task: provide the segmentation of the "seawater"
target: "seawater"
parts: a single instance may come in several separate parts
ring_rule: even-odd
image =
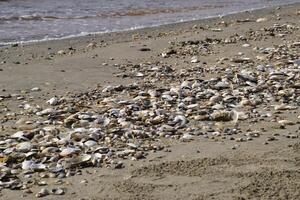
[[[99,33],[119,31],[154,26],[217,16],[241,11],[294,3],[299,2],[299,0],[0,0],[0,45],[18,42],[50,40],[85,35],[92,33]]]

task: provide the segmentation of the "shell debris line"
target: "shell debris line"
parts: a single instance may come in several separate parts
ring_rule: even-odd
[[[240,125],[244,121],[253,123],[260,121],[275,121],[282,128],[295,125],[298,119],[292,121],[278,117],[278,113],[289,113],[298,110],[300,103],[300,43],[296,41],[285,41],[280,45],[276,45],[269,47],[254,47],[250,42],[266,37],[283,37],[296,31],[299,27],[286,24],[282,25],[276,25],[259,31],[248,31],[245,36],[235,34],[229,38],[196,40],[170,43],[169,49],[161,53],[162,61],[158,63],[123,64],[116,66],[123,71],[115,76],[135,78],[136,82],[126,85],[112,85],[96,88],[87,92],[63,96],[56,96],[39,105],[28,100],[30,94],[14,94],[0,97],[2,104],[12,99],[20,101],[19,109],[14,113],[6,109],[1,110],[5,121],[12,121],[16,129],[14,133],[1,135],[0,146],[0,189],[22,190],[27,191],[35,185],[43,185],[43,181],[36,181],[50,178],[63,179],[67,177],[76,175],[82,168],[93,167],[108,167],[117,169],[125,167],[124,160],[139,160],[147,157],[150,152],[164,150],[163,140],[179,140],[183,142],[188,142],[196,138],[211,139],[228,139],[241,143],[260,137],[262,131],[251,127],[246,132],[241,130]],[[245,44],[243,49],[251,49],[256,58],[246,57],[243,53],[231,58],[221,58],[214,66],[202,66],[202,56],[213,54],[215,45],[225,45],[239,43]],[[43,188],[36,196],[41,197],[49,195],[65,195],[65,190],[59,187],[52,189]],[[188,68],[178,69],[166,61],[176,57],[187,60]],[[259,24],[268,19],[258,19]],[[41,89],[31,89],[36,93]],[[232,149],[236,149],[239,145],[235,145]],[[96,48],[94,44],[89,46]]]

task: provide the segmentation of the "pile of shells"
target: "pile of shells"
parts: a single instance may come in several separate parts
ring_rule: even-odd
[[[272,25],[274,26],[263,28],[265,29],[257,30],[250,30],[245,33],[245,35],[241,35],[237,34],[231,36],[224,39],[222,42],[226,44],[249,41],[259,41],[264,40],[270,37],[275,37],[282,38],[288,35],[294,34],[296,32],[295,31],[299,30],[299,26],[297,26],[290,24],[281,24],[283,25],[277,24]]]
[[[168,48],[170,49],[162,53],[163,58],[164,57],[168,57],[172,55],[179,55],[183,56],[188,55],[195,55],[199,56],[199,55],[203,56],[208,55],[213,53],[212,48],[212,46],[219,44],[223,41],[220,39],[205,38],[204,40],[192,40],[184,41],[173,43],[171,43],[171,47]]]

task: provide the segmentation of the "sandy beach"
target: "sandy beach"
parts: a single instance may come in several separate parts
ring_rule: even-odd
[[[78,199],[83,200],[120,199],[300,199],[300,143],[299,138],[300,106],[300,4],[245,12],[222,17],[122,32],[87,36],[63,40],[11,46],[0,48],[0,170],[0,199],[6,200],[19,199],[36,199],[43,187],[50,191],[40,195],[40,199]],[[32,159],[50,168],[51,162],[73,162],[73,157],[91,154],[87,144],[78,151],[62,155],[62,147],[79,146],[92,138],[82,138],[63,144],[56,140],[61,134],[81,127],[102,129],[103,138],[93,139],[97,147],[108,147],[108,151],[98,166],[92,166],[91,158],[77,165],[66,167],[62,164],[65,170],[72,168],[72,176],[44,175],[48,170],[23,167],[24,160]],[[108,120],[95,125],[95,114],[106,116]],[[47,155],[43,150],[51,146],[50,139],[57,151]],[[131,135],[119,131],[130,123]],[[25,142],[30,146],[29,150],[19,147]],[[56,196],[52,188],[64,190]],[[17,132],[22,132],[22,137],[11,137]],[[161,111],[165,118],[157,119]],[[126,113],[121,118],[120,109]],[[7,184],[16,180],[18,184]],[[50,161],[53,156],[59,160]],[[31,149],[36,149],[31,155]]]

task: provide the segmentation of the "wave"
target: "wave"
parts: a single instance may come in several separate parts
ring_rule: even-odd
[[[94,15],[90,15],[76,16],[77,15],[72,16],[68,16],[48,15],[34,14],[30,15],[8,16],[0,16],[0,21],[14,21],[18,20],[29,21],[36,21],[57,20],[73,20],[80,19],[101,18],[108,18],[132,16],[142,16],[160,14],[168,14],[185,12],[201,10],[212,9],[222,8],[224,6],[219,6],[205,5],[207,6],[195,7],[197,6],[191,7],[176,8],[158,9],[134,9],[126,11],[119,11],[103,13],[99,13]]]
[[[143,26],[145,25],[136,26],[124,29],[117,29],[104,31],[94,32],[82,32],[78,34],[73,34],[60,37],[45,37],[41,39],[37,39],[21,41],[5,42],[0,42],[0,47],[4,47],[15,44],[27,44],[43,42],[60,40],[69,39],[91,35],[97,35],[109,33],[113,33],[130,31],[142,29],[147,28],[159,27],[160,26],[173,24],[180,23],[191,22],[203,19],[207,19],[224,16],[243,12],[248,11],[255,10],[259,9],[250,8],[252,9],[246,9],[238,11],[234,11],[222,14],[220,14],[212,15],[200,18],[190,19],[185,20],[183,19],[171,23],[167,22],[163,23],[156,23],[158,24]]]

